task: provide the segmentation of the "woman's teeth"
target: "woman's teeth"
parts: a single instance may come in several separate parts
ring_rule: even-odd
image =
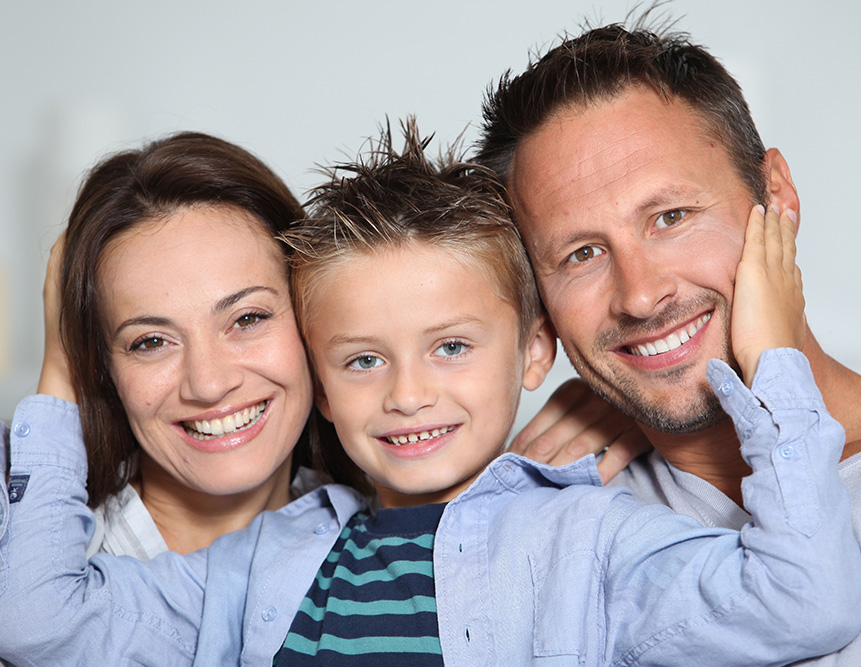
[[[441,428],[436,428],[429,431],[424,431],[383,438],[391,444],[401,446],[399,445],[411,444],[428,440],[442,436],[454,430],[455,426],[449,426]]]
[[[208,440],[245,429],[257,422],[265,410],[267,404],[265,401],[225,417],[208,420],[196,420],[188,422],[183,422],[183,426],[188,434],[200,440]]]
[[[671,333],[667,337],[646,343],[626,347],[629,354],[640,356],[652,356],[668,352],[677,348],[684,344],[700,330],[711,317],[711,312],[700,317],[693,322]]]

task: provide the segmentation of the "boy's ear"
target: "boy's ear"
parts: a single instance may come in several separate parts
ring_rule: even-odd
[[[541,385],[552,367],[556,356],[556,333],[547,315],[542,315],[534,328],[529,342],[526,346],[522,384],[525,389],[532,391]]]
[[[781,211],[790,208],[800,215],[800,201],[790,171],[787,161],[778,149],[772,148],[766,152],[764,161],[768,177],[768,191],[769,201],[763,204],[776,203]]]
[[[322,385],[319,380],[315,378],[314,380],[315,402],[318,409],[327,421],[332,422],[331,412],[328,400]]]

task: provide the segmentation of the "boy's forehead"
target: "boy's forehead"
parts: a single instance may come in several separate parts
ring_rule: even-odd
[[[498,291],[493,270],[471,253],[459,253],[453,249],[415,241],[370,250],[358,249],[344,253],[321,273],[312,288],[310,308],[315,312],[308,326],[313,337],[314,331],[379,326],[400,328],[422,324],[429,329],[442,327],[448,322],[462,321],[471,311],[481,310],[485,317],[492,317],[497,305],[514,308]]]

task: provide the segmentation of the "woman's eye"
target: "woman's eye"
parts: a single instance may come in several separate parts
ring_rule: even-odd
[[[588,245],[577,249],[569,256],[569,261],[576,263],[580,263],[585,262],[603,254],[605,251],[600,247],[592,245]]]
[[[269,316],[261,313],[248,313],[239,317],[235,322],[235,326],[239,328],[247,328],[252,326],[263,320],[268,319]]]
[[[676,225],[684,218],[687,212],[681,209],[673,209],[675,210],[668,211],[658,216],[655,226],[658,229],[662,229]]]
[[[371,355],[365,355],[356,358],[349,363],[349,367],[364,370],[368,370],[376,367],[382,364],[382,360],[378,357]]]
[[[155,336],[145,337],[146,338],[139,339],[132,344],[131,349],[133,351],[140,350],[149,351],[158,349],[166,345],[166,341],[163,338]]]
[[[435,350],[441,356],[455,356],[464,352],[467,347],[465,343],[457,341],[451,341],[445,343]]]

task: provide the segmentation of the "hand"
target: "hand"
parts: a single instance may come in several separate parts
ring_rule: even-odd
[[[69,371],[67,358],[62,343],[60,332],[60,307],[61,294],[60,283],[65,234],[64,232],[52,247],[48,263],[43,291],[45,327],[45,353],[37,393],[51,395],[70,402],[77,402]]]
[[[789,208],[779,214],[776,206],[771,205],[765,212],[762,206],[755,206],[751,212],[746,232],[743,254],[737,270],[732,312],[731,332],[733,353],[742,371],[745,382],[749,387],[753,380],[761,353],[766,349],[782,347],[803,348],[807,329],[804,308],[801,273],[795,262],[796,252],[795,242],[797,214]]]
[[[599,472],[605,484],[640,454],[651,449],[651,445],[633,420],[619,412],[604,400],[592,392],[582,380],[572,379],[562,384],[539,412],[514,439],[509,450],[540,462],[561,465],[574,461],[590,453],[596,454],[605,453],[598,465]]]

